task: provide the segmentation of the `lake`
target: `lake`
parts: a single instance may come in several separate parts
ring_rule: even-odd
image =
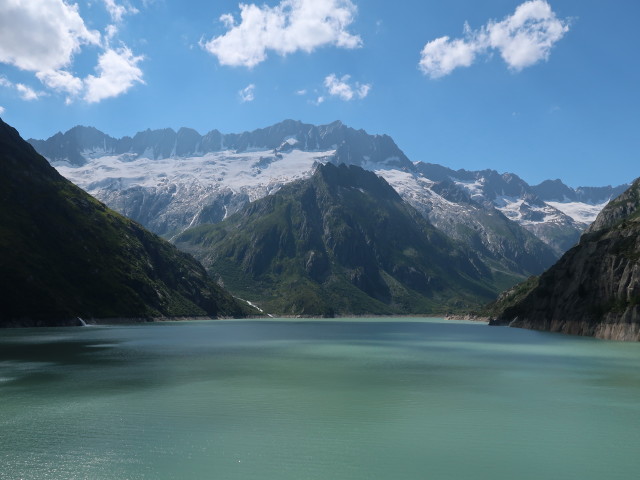
[[[640,344],[614,342],[439,319],[381,319],[204,321],[72,328],[0,330],[0,479],[319,479],[421,479],[450,480],[479,479],[636,479],[640,468]]]

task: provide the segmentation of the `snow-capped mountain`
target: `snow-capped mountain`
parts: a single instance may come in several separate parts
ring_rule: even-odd
[[[508,173],[500,174],[494,170],[473,171],[459,170],[455,171],[439,165],[420,163],[416,167],[424,176],[432,179],[449,180],[468,193],[471,199],[487,207],[494,207],[503,213],[506,217],[522,226],[553,248],[559,256],[574,245],[583,231],[596,217],[609,200],[626,189],[626,185],[615,187],[580,187],[575,190],[563,184],[560,180],[546,181],[536,186],[530,186],[515,174]]]
[[[220,221],[238,210],[246,203],[274,192],[286,183],[311,176],[316,163],[343,163],[361,166],[385,178],[404,198],[445,233],[474,247],[499,270],[523,275],[540,272],[576,241],[580,233],[597,214],[603,204],[606,193],[588,195],[589,189],[575,191],[567,187],[569,194],[561,197],[545,183],[533,188],[514,174],[500,174],[491,170],[472,172],[461,170],[456,171],[437,165],[410,161],[389,136],[369,135],[365,131],[352,129],[339,122],[318,126],[287,120],[270,127],[240,134],[223,134],[216,130],[203,135],[188,128],[143,131],[134,136],[116,139],[90,127],[77,127],[44,140],[30,140],[33,146],[65,176],[110,206],[169,239],[192,226]]]

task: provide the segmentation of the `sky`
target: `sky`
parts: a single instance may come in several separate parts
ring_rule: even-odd
[[[45,138],[78,125],[93,126],[116,138],[146,129],[191,127],[203,134],[214,129],[230,134],[265,127],[288,118],[318,125],[338,121],[371,134],[389,134],[411,160],[436,163],[455,169],[489,169],[517,174],[531,184],[558,177],[571,187],[625,184],[640,175],[640,28],[640,2],[625,0],[437,0],[265,0],[259,3],[215,0],[0,0],[0,117],[27,138]]]

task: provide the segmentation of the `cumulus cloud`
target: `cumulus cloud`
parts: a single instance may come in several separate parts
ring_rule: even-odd
[[[78,95],[83,90],[84,85],[82,80],[63,70],[49,70],[49,71],[36,72],[36,77],[46,86],[54,90],[66,93],[72,95]]]
[[[0,115],[4,114],[5,110],[5,108],[1,106],[0,107]]]
[[[324,85],[331,96],[336,96],[345,101],[349,101],[355,98],[362,99],[367,96],[371,88],[371,84],[361,84],[357,82],[354,84],[349,84],[350,77],[349,75],[345,75],[339,79],[335,74],[329,74],[324,81]]]
[[[562,38],[569,29],[568,22],[558,19],[548,3],[543,0],[533,0],[522,4],[518,7],[513,15],[500,22],[490,22],[486,28],[490,46],[499,50],[502,57],[509,66],[517,71],[534,64],[541,60],[547,60],[553,45]]]
[[[451,39],[447,36],[438,38],[426,44],[422,50],[419,68],[432,79],[447,75],[457,68],[470,66],[479,55],[485,55],[497,50],[510,69],[518,71],[548,58],[553,45],[560,40],[569,29],[568,21],[557,18],[546,0],[530,0],[518,6],[513,14],[498,22],[492,20],[477,30],[472,30],[465,23],[463,39]]]
[[[138,63],[144,58],[141,56],[134,56],[130,49],[123,47],[116,50],[112,49],[108,49],[99,57],[96,69],[98,76],[89,75],[84,81],[86,89],[84,98],[87,102],[92,103],[98,102],[106,98],[116,97],[127,91],[136,83],[144,83],[142,70],[138,67]]]
[[[88,29],[76,5],[68,4],[66,0],[2,0],[0,4],[0,63],[12,65],[22,70],[33,72],[43,86],[53,92],[66,94],[66,104],[77,98],[83,98],[90,104],[122,94],[137,83],[144,83],[139,63],[143,57],[134,55],[122,42],[118,48],[111,48],[110,43],[117,35],[118,27],[124,16],[139,12],[127,2],[121,4],[114,0],[102,0],[114,23],[105,27],[104,34]],[[78,54],[84,46],[94,46],[98,51],[96,74],[82,78],[72,73],[74,55]],[[24,100],[34,100],[46,94],[35,90],[23,84],[14,84],[5,78],[4,83],[0,82],[0,86],[12,86]]]
[[[298,51],[311,52],[319,47],[327,45],[350,49],[360,47],[362,43],[360,36],[351,34],[347,29],[355,18],[356,6],[349,0],[283,0],[277,6],[273,7],[250,4],[240,4],[240,19],[238,23],[231,13],[222,15],[220,20],[228,30],[224,35],[215,37],[208,41],[201,41],[201,47],[217,57],[221,65],[253,67],[266,59],[268,50],[284,55]]]
[[[5,0],[0,3],[0,62],[10,64],[27,71],[55,70],[70,64],[74,54],[78,52],[83,44],[100,45],[101,36],[97,31],[89,30],[80,16],[76,5],[70,5],[61,0]]]
[[[254,96],[255,84],[251,84],[246,87],[238,92],[240,97],[240,101],[244,103],[253,101],[255,97]]]

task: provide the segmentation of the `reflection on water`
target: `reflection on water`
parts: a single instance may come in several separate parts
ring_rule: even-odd
[[[0,434],[1,478],[50,479],[154,479],[187,478],[254,479],[592,479],[635,478],[640,467],[640,346],[466,323],[407,319],[346,319],[339,321],[232,321],[169,323],[108,327],[0,331]]]

